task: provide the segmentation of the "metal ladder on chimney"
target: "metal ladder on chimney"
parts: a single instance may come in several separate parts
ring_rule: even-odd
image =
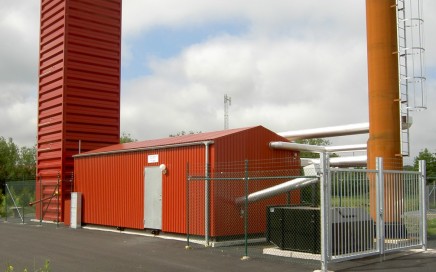
[[[397,0],[397,29],[399,78],[400,102],[401,142],[401,152],[402,156],[410,156],[410,142],[409,129],[412,124],[411,111],[417,111],[426,109],[426,100],[427,100],[424,83],[426,79],[424,75],[424,58],[423,37],[422,0]]]

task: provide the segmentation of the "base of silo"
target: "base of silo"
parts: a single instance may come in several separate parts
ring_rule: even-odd
[[[283,250],[277,247],[274,247],[270,248],[264,248],[263,250],[263,254],[271,255],[275,256],[291,258],[305,259],[312,260],[321,260],[321,255],[319,254],[315,254],[303,252],[291,251],[287,250]]]

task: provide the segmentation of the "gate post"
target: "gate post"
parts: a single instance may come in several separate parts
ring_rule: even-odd
[[[385,236],[384,231],[385,233],[384,226],[385,225],[384,218],[384,180],[383,161],[383,157],[377,157],[376,160],[376,199],[376,211],[377,215],[375,219],[376,221],[376,230],[377,250],[380,254],[384,254],[384,242]]]
[[[329,161],[329,154],[323,151],[320,155],[320,182],[321,210],[321,219],[321,267],[321,271],[328,271],[328,262],[330,257],[331,249],[331,243],[330,216],[330,201],[331,195],[330,191],[331,181]]]
[[[421,213],[421,217],[422,227],[420,231],[422,233],[421,237],[422,241],[421,240],[423,250],[427,250],[427,210],[426,203],[427,205],[426,182],[426,162],[425,160],[421,160],[419,161],[420,183],[420,198],[421,206],[420,204]]]

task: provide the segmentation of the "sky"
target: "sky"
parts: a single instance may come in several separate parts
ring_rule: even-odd
[[[234,128],[261,125],[275,132],[279,132],[368,122],[368,98],[366,43],[365,0],[277,0],[273,1],[257,0],[224,1],[220,0],[124,0],[122,26],[121,131],[139,140],[163,138],[181,131],[216,131],[224,128],[224,94],[230,96],[232,101],[229,111],[229,127]],[[40,0],[0,0],[0,125],[0,136],[11,138],[20,146],[32,146],[36,141],[37,123],[38,61]],[[412,113],[413,123],[410,131],[411,159],[425,148],[436,153],[436,43],[436,16],[436,1],[424,0],[425,69],[428,110]],[[333,145],[365,143],[369,135],[329,138]]]

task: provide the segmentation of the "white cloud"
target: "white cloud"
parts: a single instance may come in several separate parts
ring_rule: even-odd
[[[355,12],[360,10],[364,15],[364,0],[334,0],[328,1],[312,0],[300,1],[280,0],[270,1],[256,0],[258,1],[248,0],[229,1],[213,0],[206,1],[198,0],[187,0],[182,2],[175,0],[163,0],[159,1],[147,0],[132,0],[123,2],[123,30],[126,36],[137,34],[157,26],[166,26],[174,28],[183,27],[194,24],[203,24],[213,21],[226,20],[238,18],[249,21],[253,28],[274,30],[279,31],[288,27],[290,23],[301,22],[302,26],[313,25],[324,25],[330,21],[340,24],[343,23],[349,23],[354,20],[357,15]],[[350,26],[355,22],[352,22],[346,26]],[[357,27],[364,28],[364,25]]]
[[[187,48],[179,56],[163,60],[155,59],[151,64],[152,74],[123,86],[123,99],[122,124],[126,124],[123,128],[134,127],[140,138],[164,137],[173,132],[184,130],[220,130],[223,126],[223,95],[227,93],[232,97],[233,104],[230,109],[231,127],[249,126],[262,124],[272,129],[279,130],[297,129],[314,119],[313,124],[334,124],[367,121],[366,94],[366,75],[364,47],[360,44],[348,44],[345,51],[331,40],[324,42],[322,46],[288,37],[278,37],[274,39],[266,39],[262,36],[258,37],[250,36],[235,37],[224,35]],[[157,117],[166,119],[165,126],[160,126],[161,122],[156,122]],[[148,128],[139,129],[141,123],[149,124]],[[137,118],[131,114],[132,110],[136,113]],[[343,111],[349,111],[344,116]],[[361,72],[356,74],[352,71]]]
[[[276,131],[299,129],[363,122],[368,120],[365,15],[365,0],[308,0],[304,1],[288,0],[240,0],[236,1],[204,0],[124,0],[123,5],[123,16],[122,67],[147,67],[147,72],[136,71],[135,75],[122,80],[121,122],[122,130],[139,139],[160,138],[182,130],[207,131],[223,129],[223,97],[225,93],[233,97],[230,109],[230,127],[262,125]],[[19,144],[29,145],[35,140],[36,123],[39,15],[39,1],[18,0],[14,1],[0,0],[0,35],[4,38],[0,44],[0,135],[16,139]],[[415,154],[423,147],[429,147],[436,153],[436,144],[433,139],[436,127],[431,120],[436,118],[435,92],[436,40],[432,26],[436,24],[436,17],[431,16],[436,10],[436,1],[424,1],[425,17],[426,65],[433,73],[427,84],[429,110],[415,115],[411,136],[412,149]],[[136,44],[140,37],[161,27],[175,31],[211,25],[223,22],[231,28],[232,22],[244,25],[243,31],[217,33],[184,47],[175,55],[162,59],[151,55],[137,56],[136,47],[148,48],[146,44]],[[365,140],[365,135],[354,138],[333,139],[348,143]]]
[[[0,1],[0,34],[2,38],[0,46],[0,135],[7,138],[12,137],[15,143],[20,145],[31,146],[35,143],[36,131],[37,83],[39,20],[39,1]]]
[[[29,95],[29,93],[37,91],[32,86],[26,85],[14,85],[4,86],[3,84],[0,96],[0,136],[7,138],[13,138],[15,143],[21,146],[33,146],[36,142],[37,114],[37,100],[35,96]]]

